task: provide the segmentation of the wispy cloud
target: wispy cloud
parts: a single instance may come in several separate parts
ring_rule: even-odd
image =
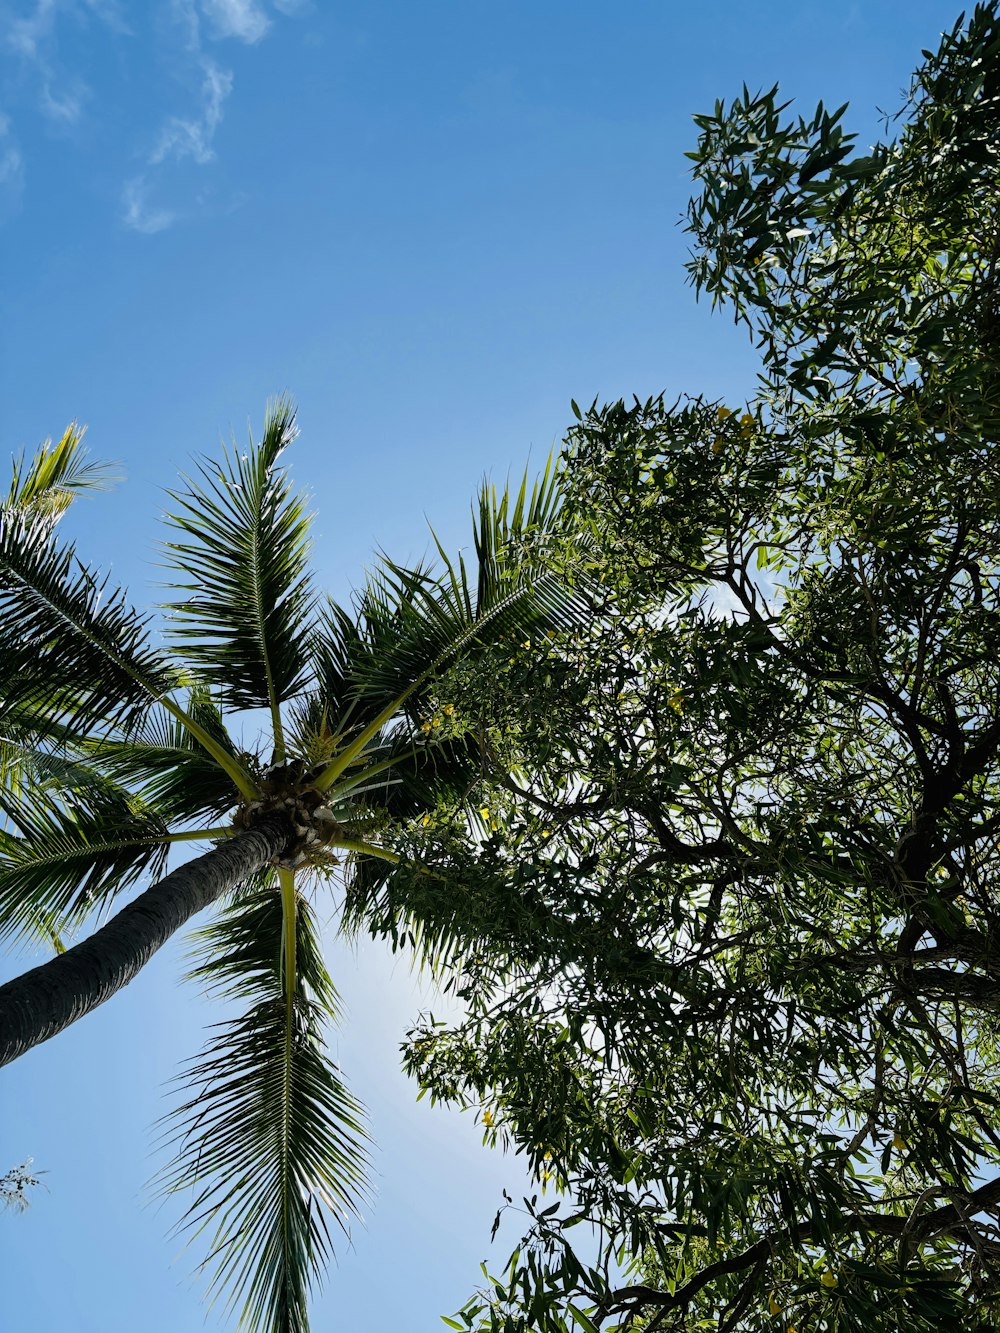
[[[290,17],[312,8],[312,0],[155,0],[155,13],[168,19],[167,38],[181,60],[173,66],[192,99],[191,111],[168,114],[152,132],[121,189],[121,219],[128,228],[147,235],[165,230],[186,215],[182,210],[153,202],[182,190],[191,199],[203,198],[205,190],[192,186],[190,170],[203,168],[216,158],[216,140],[234,84],[234,73],[214,56],[215,43],[252,45],[263,40],[283,15]],[[12,0],[17,15],[10,14],[7,0],[0,0],[0,11],[6,11],[0,26],[0,54],[6,51],[22,69],[16,84],[52,126],[67,130],[87,112],[100,109],[102,102],[65,63],[67,28],[98,25],[117,35],[129,34],[127,0]],[[21,152],[0,115],[0,186],[5,194],[24,177]]]
[[[233,37],[249,43],[255,43],[263,37],[270,26],[270,20],[258,0],[202,0],[202,6],[215,35],[222,38]]]
[[[83,0],[83,6],[106,26],[112,30],[121,34],[130,34],[131,30],[126,20],[124,7],[120,0]]]
[[[233,90],[234,75],[205,53],[208,41],[236,40],[250,44],[261,41],[272,24],[261,0],[169,0],[169,14],[180,34],[182,45],[200,78],[200,110],[192,116],[172,115],[164,122],[146,159],[146,173],[127,182],[123,196],[123,220],[128,227],[148,234],[166,229],[180,217],[172,210],[151,208],[148,203],[149,190],[170,164],[190,163],[203,167],[215,158],[214,140],[222,122],[225,105]]]
[[[78,76],[68,74],[60,68],[55,56],[57,18],[60,13],[71,13],[83,21],[89,15],[116,31],[126,31],[119,6],[111,0],[35,0],[34,8],[27,15],[9,22],[5,36],[6,45],[31,73],[31,85],[35,92],[38,108],[47,119],[59,125],[67,126],[78,121],[90,91]]]
[[[150,205],[148,201],[148,186],[145,176],[139,175],[126,182],[122,192],[123,220],[126,226],[142,234],[149,235],[155,234],[168,228],[176,221],[177,216],[174,212]]]
[[[0,190],[7,201],[19,196],[23,186],[24,172],[22,155],[13,135],[9,118],[0,112]]]
[[[75,81],[70,85],[62,85],[55,92],[49,79],[44,78],[39,94],[40,109],[47,118],[55,123],[70,124],[75,123],[81,115],[84,103],[89,95],[89,90],[80,81]]]
[[[54,24],[56,8],[56,0],[36,0],[35,9],[31,14],[10,23],[7,35],[7,44],[26,59],[33,60],[38,57],[40,44],[51,34]]]
[[[200,114],[194,118],[171,117],[162,128],[158,141],[149,157],[149,164],[154,167],[168,160],[181,160],[191,157],[196,163],[205,164],[214,158],[213,140],[222,118],[223,105],[233,88],[233,75],[206,58],[203,66],[204,78],[202,86],[203,104]]]

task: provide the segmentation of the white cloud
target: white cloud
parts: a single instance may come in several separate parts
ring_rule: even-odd
[[[199,52],[201,44],[200,35],[200,22],[195,0],[170,0],[169,10],[170,18],[184,33],[183,44],[188,51]]]
[[[64,72],[52,56],[57,42],[56,23],[60,11],[82,13],[77,0],[35,0],[34,10],[27,16],[10,22],[6,35],[6,43],[32,71],[31,85],[36,92],[40,111],[50,121],[66,126],[77,122],[90,91],[80,79]],[[116,31],[125,31],[116,0],[83,0],[85,10],[103,24]]]
[[[137,176],[126,183],[122,193],[123,213],[123,220],[126,226],[142,234],[149,235],[155,234],[168,228],[176,221],[176,214],[167,210],[149,206],[147,199],[148,191],[144,176]]]
[[[0,186],[6,189],[19,190],[23,181],[23,162],[20,152],[14,144],[0,144]]]
[[[53,34],[58,9],[80,11],[80,4],[73,0],[35,0],[34,10],[25,17],[16,19],[10,22],[6,36],[7,45],[28,60],[39,60],[39,48]],[[111,30],[121,33],[129,32],[119,0],[82,0],[82,8]]]
[[[257,0],[202,0],[202,6],[217,37],[235,37],[245,42],[254,43],[262,38],[270,26],[270,20]]]
[[[8,45],[27,59],[35,59],[38,54],[38,46],[52,31],[56,7],[56,0],[36,0],[35,10],[30,16],[13,21],[10,25],[7,36]]]
[[[191,119],[171,116],[161,131],[159,139],[149,158],[150,165],[158,165],[169,159],[182,160],[189,157],[199,164],[206,164],[215,156],[212,141],[222,119],[223,104],[232,90],[233,80],[232,74],[208,60],[203,63],[204,78],[202,89],[204,102],[201,116]]]
[[[233,85],[233,74],[208,56],[210,42],[226,40],[254,44],[266,37],[278,15],[293,16],[312,9],[312,0],[157,0],[157,10],[172,22],[171,45],[182,53],[181,76],[200,79],[199,102],[191,115],[168,115],[140,159],[138,172],[122,184],[122,221],[131,229],[149,235],[164,230],[180,219],[180,212],[152,205],[149,200],[183,183],[184,169],[177,164],[203,166],[215,159],[215,141]],[[79,78],[69,73],[57,52],[66,27],[99,25],[113,34],[135,36],[126,21],[133,8],[126,0],[15,0],[18,17],[7,13],[0,27],[0,47],[14,54],[24,67],[30,96],[43,116],[64,130],[76,123],[85,112],[99,106],[100,100]],[[18,144],[10,137],[6,120],[0,114],[0,189],[5,195],[22,183],[23,164]],[[0,14],[8,7],[0,0]]]
[[[42,85],[40,95],[40,107],[43,113],[48,119],[65,124],[71,124],[77,121],[82,111],[83,104],[87,95],[87,87],[77,82],[71,86],[59,87],[55,92],[49,79],[45,78]]]
[[[119,33],[131,35],[131,31],[124,16],[123,7],[118,0],[83,0],[85,8],[93,13],[95,17],[112,30]]]
[[[0,112],[0,189],[6,196],[19,195],[23,183],[24,173],[23,160],[19,149],[13,137],[9,118]]]

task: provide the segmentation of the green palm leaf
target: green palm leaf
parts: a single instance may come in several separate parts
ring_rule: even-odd
[[[345,1229],[366,1195],[366,1135],[361,1108],[345,1087],[323,1044],[322,1027],[337,1014],[336,994],[323,963],[312,913],[300,898],[295,905],[291,973],[283,898],[271,883],[248,890],[201,935],[196,977],[214,990],[248,1005],[243,1015],[218,1027],[205,1052],[180,1076],[192,1093],[168,1119],[167,1135],[177,1158],[158,1180],[162,1192],[193,1194],[182,1228],[207,1237],[211,1250],[204,1264],[214,1270],[209,1290],[212,1297],[228,1292],[228,1309],[239,1307],[241,1327],[273,1333],[307,1333],[307,1296],[331,1256],[330,1219]]]
[[[547,570],[553,539],[564,539],[567,531],[561,509],[561,476],[550,454],[542,475],[528,488],[528,473],[526,468],[516,495],[512,496],[507,488],[498,494],[494,486],[485,481],[480,490],[478,512],[473,514],[473,540],[477,559],[475,601],[476,614],[482,616],[510,592],[511,580]],[[435,536],[435,545],[445,565],[453,603],[465,605],[467,615],[472,615],[468,576],[461,557],[457,569]]]
[[[0,791],[19,797],[31,790],[40,790],[49,787],[57,788],[100,787],[104,785],[102,779],[85,763],[70,754],[46,749],[38,742],[45,738],[20,732],[8,725],[9,719],[0,718]]]
[[[0,832],[0,936],[36,934],[39,921],[60,929],[77,924],[146,873],[159,874],[165,866],[168,831],[159,813],[127,793],[90,775],[86,786],[58,795],[37,789],[19,796],[7,790],[0,797],[0,806],[9,828]]]
[[[222,701],[238,708],[266,707],[271,709],[279,750],[281,745],[280,703],[298,693],[305,679],[303,645],[310,629],[314,599],[307,571],[309,517],[300,498],[294,497],[277,459],[295,436],[294,410],[283,398],[269,406],[262,441],[242,456],[233,447],[220,464],[206,463],[199,469],[199,481],[187,479],[186,490],[170,494],[175,506],[167,521],[179,535],[166,546],[170,566],[182,573],[185,598],[168,604],[173,618],[173,636],[209,684],[219,689]]]
[[[237,795],[232,781],[188,729],[167,711],[156,706],[123,737],[99,738],[83,747],[90,761],[114,780],[138,789],[167,821],[195,821],[203,817],[222,815],[234,806]],[[236,760],[240,759],[222,720],[222,716],[204,688],[192,690],[186,712],[204,732]]]
[[[106,490],[118,479],[112,465],[87,460],[82,444],[85,430],[72,423],[54,446],[47,439],[28,461],[22,454],[12,460],[12,479],[4,505],[32,518],[52,523],[58,520],[77,496],[83,492]]]
[[[147,643],[146,628],[149,619],[135,613],[122,590],[111,587],[77,560],[73,546],[53,543],[45,526],[16,510],[0,509],[0,674],[6,701],[54,715],[68,712],[83,731],[99,724],[130,723],[175,686],[175,674],[168,662]]]
[[[450,561],[439,544],[446,572],[438,577],[423,567],[405,568],[385,559],[356,597],[354,618],[332,609],[314,639],[319,694],[311,709],[331,728],[338,752],[317,783],[323,790],[333,785],[391,720],[406,712],[417,717],[439,674],[460,656],[472,662],[480,650],[508,636],[535,635],[588,621],[593,609],[582,580],[575,588],[562,569],[552,570],[553,547],[570,548],[558,503],[558,476],[549,470],[529,497],[525,480],[513,504],[486,486],[481,497],[479,522],[473,527],[478,562],[474,580],[462,560]],[[331,685],[341,693],[336,698],[324,692]]]

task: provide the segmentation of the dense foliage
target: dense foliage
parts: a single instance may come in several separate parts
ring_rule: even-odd
[[[479,1108],[487,1135],[523,1151],[540,1182],[512,1260],[449,1324],[503,1333],[585,1330],[911,1330],[1000,1326],[1000,506],[1000,20],[992,3],[963,19],[921,66],[894,139],[861,154],[834,112],[789,120],[775,92],[743,95],[697,120],[692,281],[747,325],[763,354],[760,391],[749,404],[622,402],[584,412],[566,442],[572,507],[591,544],[585,567],[603,583],[587,636],[559,632],[495,649],[489,685],[454,671],[440,694],[479,738],[482,834],[474,854],[455,833],[444,802],[412,837],[425,864],[463,868],[464,895],[434,896],[428,879],[401,868],[357,898],[354,910],[399,939],[420,922],[426,944],[456,951],[468,1019],[452,1027],[429,1019],[411,1033],[406,1061],[433,1096]]]

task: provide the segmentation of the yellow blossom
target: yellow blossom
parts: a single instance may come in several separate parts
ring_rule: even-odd
[[[711,448],[712,448],[713,455],[718,455],[721,451],[724,443],[721,437],[717,437],[712,442]]]
[[[835,1288],[838,1284],[838,1279],[836,1275],[829,1271],[825,1271],[821,1276],[820,1280],[823,1285],[829,1289]]]
[[[721,405],[717,410],[717,418],[721,423],[729,417],[733,415],[732,410]]]
[[[895,1133],[893,1140],[893,1147],[900,1151],[904,1151],[908,1146],[906,1141],[899,1133]]]
[[[424,814],[422,822],[425,827],[430,824],[430,814]]]
[[[454,711],[454,706],[451,704],[447,704],[443,706],[442,712],[446,715],[449,716],[453,715]]]
[[[522,647],[527,649],[531,647],[531,643],[530,640],[527,640],[522,643]]]
[[[551,836],[552,830],[547,828],[541,830],[541,836],[546,838]]]
[[[426,721],[421,724],[421,732],[426,735],[430,732],[431,728],[431,723]]]
[[[490,809],[487,807],[481,807],[479,811],[480,815],[485,819],[488,819],[490,816]]]
[[[483,1122],[487,1127],[491,1127],[493,1123],[493,1116],[490,1110],[486,1110],[483,1115]]]
[[[777,1301],[774,1294],[770,1293],[768,1301],[768,1311],[770,1315],[775,1315],[781,1312],[782,1306]]]
[[[683,706],[684,696],[681,690],[677,689],[668,697],[667,702],[672,709],[680,715],[683,711]]]

